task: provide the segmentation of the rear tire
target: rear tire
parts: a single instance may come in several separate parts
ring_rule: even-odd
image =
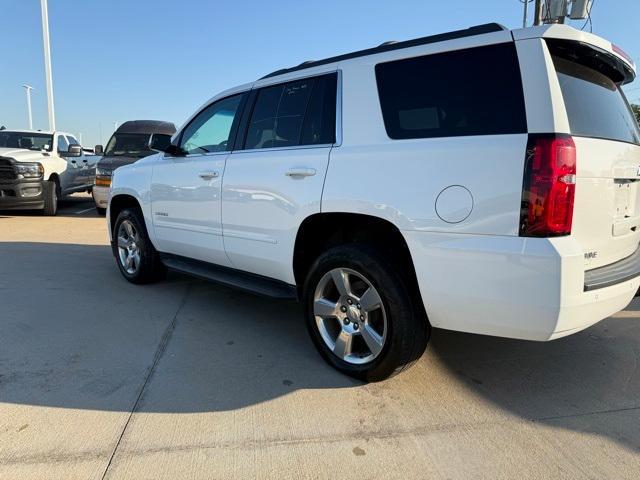
[[[166,275],[166,268],[161,262],[158,253],[149,239],[142,213],[138,208],[130,208],[123,210],[118,216],[113,231],[113,251],[119,270],[128,281],[135,284],[147,284],[162,280]]]
[[[101,216],[106,216],[106,208],[96,207],[97,214]]]
[[[384,380],[411,366],[424,352],[430,336],[430,327],[419,297],[407,277],[387,257],[371,246],[364,245],[360,246],[345,245],[332,248],[321,255],[311,266],[303,291],[306,323],[313,342],[326,362],[338,370],[350,376],[369,382]]]
[[[44,216],[56,216],[58,208],[59,188],[55,181],[45,181],[43,185],[44,207],[42,211]]]

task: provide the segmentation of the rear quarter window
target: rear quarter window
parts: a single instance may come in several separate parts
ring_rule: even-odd
[[[391,139],[405,139],[526,133],[527,129],[525,107],[519,66],[514,43],[507,43],[436,54],[378,64],[375,69],[379,96],[386,130]]]

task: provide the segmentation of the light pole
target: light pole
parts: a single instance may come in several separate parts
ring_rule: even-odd
[[[50,44],[47,0],[41,0],[42,23],[44,50],[45,71],[48,109],[49,129],[54,132],[56,128],[55,121],[55,117],[53,95],[53,91],[51,67],[51,61]]]
[[[524,0],[524,7],[523,24],[523,28],[525,28],[527,27],[528,19],[528,7],[530,0]]]
[[[543,21],[543,0],[535,0],[534,22],[534,26],[542,25]]]
[[[33,130],[32,110],[31,103],[31,91],[34,89],[30,85],[24,84],[22,86],[25,90],[27,102],[28,114],[29,130]]]

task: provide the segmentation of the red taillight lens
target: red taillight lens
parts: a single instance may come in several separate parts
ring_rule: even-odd
[[[576,176],[576,148],[573,140],[570,135],[554,134],[550,135],[530,135],[526,153],[522,200],[522,207],[520,227],[520,236],[535,237],[544,237],[568,235],[571,233],[574,204]]]
[[[612,50],[616,53],[621,56],[626,60],[635,68],[635,64],[633,60],[630,55],[626,53],[626,52],[616,45],[612,43]]]

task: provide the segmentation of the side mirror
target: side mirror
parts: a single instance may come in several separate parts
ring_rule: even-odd
[[[79,145],[71,145],[68,147],[68,151],[63,154],[68,157],[78,157],[82,156],[83,152],[82,151],[82,147]]]
[[[164,134],[152,134],[149,140],[148,146],[152,150],[160,152],[166,152],[171,144],[171,136]]]
[[[171,136],[164,134],[152,134],[149,143],[149,148],[152,150],[165,153],[172,156],[185,156],[187,153],[178,146],[171,143]]]
[[[104,153],[104,149],[102,145],[95,145],[94,150],[94,154],[97,155],[103,155]]]

